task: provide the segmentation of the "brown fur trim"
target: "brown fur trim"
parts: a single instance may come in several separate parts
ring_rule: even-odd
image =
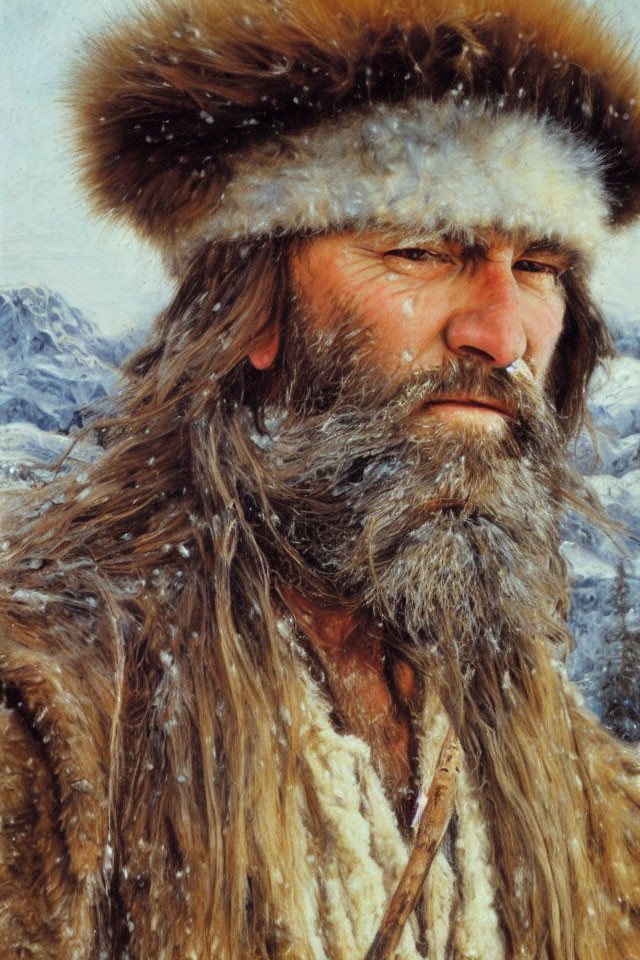
[[[61,598],[38,591],[18,589],[8,610],[4,601],[0,610],[0,770],[0,903],[0,955],[4,958],[55,960],[62,957],[90,960],[110,937],[107,894],[110,852],[109,815],[109,740],[114,707],[114,643],[109,616],[89,629],[78,602],[72,602],[72,615]],[[78,644],[72,625],[84,631],[84,644]],[[69,620],[64,626],[55,620],[63,607]]]
[[[440,100],[461,84],[460,97],[504,101],[504,108],[553,118],[598,149],[603,158],[613,224],[626,223],[640,212],[640,99],[637,67],[624,43],[610,35],[598,16],[573,0],[547,0],[539,5],[523,0],[397,0],[391,5],[374,0],[319,0],[268,4],[249,0],[230,5],[224,0],[160,0],[144,17],[106,33],[88,47],[84,62],[76,68],[72,91],[84,180],[99,211],[127,219],[147,236],[166,243],[219,200],[229,176],[229,157],[253,145],[314,125],[322,119],[370,102],[403,102],[415,95]]]

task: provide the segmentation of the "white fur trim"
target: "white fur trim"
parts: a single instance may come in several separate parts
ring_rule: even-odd
[[[461,865],[462,891],[460,916],[456,925],[454,939],[457,955],[465,960],[483,960],[489,956],[494,960],[504,960],[505,954],[495,903],[496,882],[486,825],[482,819],[476,788],[471,784],[467,770],[463,766],[458,784],[457,810],[459,814],[459,827],[456,848],[457,858]]]
[[[314,794],[314,817],[310,817],[305,796],[300,792],[299,821],[289,823],[289,829],[298,831],[295,847],[301,852],[288,880],[305,884],[303,903],[296,905],[289,898],[278,903],[281,935],[285,944],[308,942],[309,950],[299,952],[316,960],[353,960],[366,954],[409,858],[409,850],[371,760],[369,748],[355,736],[338,733],[331,723],[328,704],[309,677],[303,673],[300,692],[304,699],[306,722],[301,729],[300,756],[309,773]],[[504,960],[504,946],[493,901],[495,887],[490,846],[470,774],[464,768],[456,803],[459,837],[454,854],[455,868],[439,849],[426,882],[422,903],[418,907],[426,920],[430,960],[448,960],[450,943],[455,942],[460,960]],[[439,699],[432,691],[426,698],[419,761],[423,790],[427,790],[434,774],[438,753],[449,722]],[[419,960],[417,919],[414,914],[405,926],[395,957],[399,960]]]
[[[525,229],[535,236],[556,238],[590,255],[608,235],[608,211],[600,160],[595,150],[552,120],[501,110],[499,105],[465,101],[460,104],[455,92],[442,104],[418,99],[405,106],[374,105],[365,112],[351,112],[306,131],[272,141],[238,155],[232,165],[232,177],[220,201],[184,238],[183,253],[207,238],[225,240],[293,232],[372,227],[402,228],[411,231],[472,233],[474,228],[497,227],[507,231]]]

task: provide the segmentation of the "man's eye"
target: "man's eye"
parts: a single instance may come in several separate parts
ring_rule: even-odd
[[[439,251],[422,248],[399,248],[385,253],[385,257],[397,257],[414,262],[423,262],[431,260],[448,261],[449,258],[443,253]]]
[[[533,273],[548,274],[557,279],[563,271],[557,266],[553,264],[527,259],[520,259],[514,265],[514,269],[520,270]]]

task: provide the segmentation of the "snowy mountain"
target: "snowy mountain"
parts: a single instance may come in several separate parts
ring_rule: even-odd
[[[96,328],[77,309],[70,307],[62,297],[43,286],[25,286],[18,288],[0,288],[0,487],[46,480],[50,473],[40,465],[57,460],[69,447],[72,438],[66,434],[82,424],[83,411],[89,410],[114,389],[118,378],[118,366],[137,344],[134,337],[118,340],[109,340],[99,335]],[[84,443],[75,447],[69,466],[75,461],[89,459],[96,455],[90,444]]]
[[[563,547],[575,579],[571,618],[577,645],[569,661],[570,674],[583,690],[587,704],[603,717],[620,736],[640,741],[640,461],[640,327],[630,319],[617,318],[611,325],[621,356],[612,363],[609,374],[597,374],[589,404],[597,431],[599,458],[587,433],[580,438],[576,460],[612,517],[624,522],[630,535],[623,543],[624,550],[582,518],[568,518]],[[38,463],[56,460],[71,442],[64,434],[82,421],[82,408],[93,405],[114,388],[120,363],[136,345],[133,340],[111,341],[102,338],[78,310],[44,287],[27,287],[0,291],[0,486],[39,482],[47,477]],[[87,444],[74,450],[74,457],[83,461],[99,454]]]
[[[28,421],[41,429],[67,431],[72,424],[79,423],[80,409],[91,405],[113,389],[118,376],[117,367],[133,345],[121,341],[113,342],[99,336],[94,328],[77,309],[72,308],[58,295],[41,286],[0,290],[0,424]]]

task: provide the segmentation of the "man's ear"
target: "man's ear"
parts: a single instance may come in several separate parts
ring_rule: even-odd
[[[266,370],[272,365],[278,352],[280,336],[280,322],[276,320],[265,328],[262,332],[255,347],[249,352],[249,359],[252,365],[258,370]]]

